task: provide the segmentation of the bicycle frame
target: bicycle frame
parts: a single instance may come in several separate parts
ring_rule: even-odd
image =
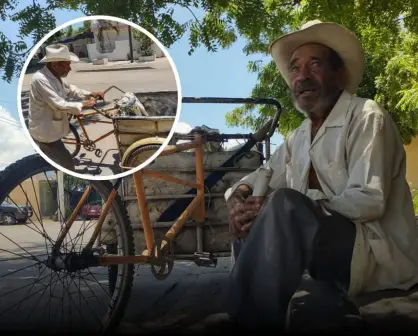
[[[173,147],[164,149],[159,156],[167,156],[190,149],[195,149],[195,163],[196,181],[192,182],[174,177],[168,174],[144,169],[132,174],[135,187],[137,200],[141,216],[146,245],[146,249],[140,255],[126,256],[98,256],[97,266],[107,266],[123,264],[145,264],[156,260],[153,251],[155,247],[154,230],[151,223],[149,212],[147,207],[143,176],[149,176],[153,178],[190,187],[196,190],[196,196],[186,200],[181,204],[177,206],[178,214],[173,225],[166,231],[165,238],[172,242],[189,218],[194,217],[197,224],[197,228],[201,228],[204,223],[206,214],[205,197],[205,187],[210,186],[216,182],[217,178],[213,176],[205,183],[203,156],[203,150],[204,138],[197,134],[191,142],[179,144]],[[190,98],[183,98],[183,102],[196,103],[235,103],[258,104],[269,104],[275,106],[277,110],[274,118],[255,134],[251,138],[246,144],[220,167],[228,166],[229,162],[246,150],[255,145],[256,141],[266,140],[267,144],[281,115],[281,104],[272,99],[232,98]],[[122,179],[118,179],[104,205],[92,236],[84,250],[91,249],[99,236],[105,219],[113,201],[118,192]],[[54,250],[58,251],[66,235],[77,217],[79,212],[87,199],[91,189],[87,187],[65,227],[56,242]],[[160,246],[161,251],[166,247],[167,242],[163,241]],[[222,170],[220,174],[226,174]],[[268,159],[270,154],[268,150]]]
[[[90,140],[88,133],[83,125],[83,121],[91,123],[96,123],[113,124],[113,121],[93,120],[84,117],[99,114],[103,116],[108,119],[112,119],[104,113],[95,107],[93,107],[94,111],[84,113],[79,116],[74,116],[77,120],[77,122],[82,130],[84,136],[85,136],[86,140],[94,144],[115,133],[115,129],[112,130],[94,140]],[[112,89],[116,89],[123,93],[126,93],[118,87],[114,85],[112,85],[103,92],[105,94]],[[77,145],[77,141],[66,140],[61,141],[65,144]],[[80,145],[83,145],[83,142],[81,141]]]
[[[107,266],[125,264],[144,264],[150,262],[154,248],[154,232],[146,203],[146,198],[143,181],[143,176],[149,176],[153,178],[196,188],[197,193],[191,202],[165,234],[165,236],[168,240],[172,241],[181,230],[186,222],[193,216],[197,224],[203,225],[206,213],[205,202],[204,165],[203,167],[203,148],[204,140],[200,135],[196,135],[194,141],[176,145],[172,148],[163,151],[159,156],[165,156],[191,149],[195,149],[195,159],[196,181],[192,182],[174,177],[168,174],[143,169],[137,172],[133,173],[133,177],[139,209],[141,214],[143,228],[147,249],[143,251],[141,255],[127,256],[105,256],[99,257],[98,266]],[[115,184],[104,205],[102,212],[94,229],[92,236],[86,246],[84,250],[92,248],[100,233],[103,224],[113,202],[122,179],[118,179]],[[58,251],[61,245],[87,199],[91,189],[89,186],[84,192],[80,200],[75,209],[55,243],[54,250]],[[163,241],[160,247],[161,250],[166,247],[167,242]]]
[[[83,121],[90,123],[94,123],[113,124],[113,122],[111,121],[98,120],[94,120],[84,117],[99,114],[103,115],[103,116],[107,117],[106,115],[101,112],[101,111],[96,109],[95,111],[85,113],[80,116],[75,116],[84,136],[85,136],[86,140],[90,141],[94,144],[115,133],[114,129],[108,132],[94,140],[90,140],[88,133],[83,124]],[[63,143],[66,144],[76,145],[77,143],[76,141],[68,140],[63,140]],[[83,141],[81,141],[80,145],[83,145]]]

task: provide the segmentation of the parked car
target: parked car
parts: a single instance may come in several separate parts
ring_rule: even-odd
[[[28,219],[33,215],[33,211],[31,207],[27,205],[16,205],[10,202],[4,201],[0,206],[0,220],[3,225],[10,225],[20,223],[26,223]]]
[[[99,218],[100,214],[101,216],[102,205],[102,201],[93,201],[83,206],[82,211],[82,216],[84,219]]]

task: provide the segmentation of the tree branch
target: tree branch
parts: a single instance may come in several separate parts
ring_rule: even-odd
[[[178,5],[183,8],[187,9],[191,14],[196,22],[199,26],[201,29],[202,27],[201,22],[199,20],[196,16],[194,12],[191,10],[189,6],[181,3],[177,1],[162,1],[168,4],[173,4]]]

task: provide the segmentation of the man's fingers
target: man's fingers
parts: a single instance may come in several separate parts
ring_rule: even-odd
[[[250,203],[242,203],[237,205],[236,210],[244,213],[247,212],[258,211],[260,208],[260,206],[256,204]]]
[[[261,207],[264,203],[265,199],[265,197],[263,197],[249,196],[246,201],[247,204],[251,204],[255,206]]]
[[[251,224],[259,211],[258,207],[252,204],[242,203],[238,203],[231,207],[228,215],[229,227],[231,235],[238,236],[243,235],[241,234],[248,229],[244,230],[243,231],[243,227],[248,228]]]
[[[243,225],[248,222],[248,221],[253,219],[255,216],[254,212],[246,212],[238,215],[237,218],[242,224]]]
[[[241,231],[248,232],[251,227],[253,223],[253,221],[251,221],[245,224],[246,225],[241,226]]]
[[[240,237],[247,234],[251,228],[254,222],[254,220],[259,213],[264,203],[265,199],[264,197],[259,197],[249,196],[245,203],[237,203],[233,205],[230,209],[228,216],[229,226],[231,235],[235,237]]]

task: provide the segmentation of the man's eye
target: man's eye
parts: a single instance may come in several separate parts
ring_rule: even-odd
[[[316,66],[315,67],[320,65],[320,62],[318,61],[313,61],[311,64],[312,66]]]
[[[297,72],[298,68],[295,66],[294,65],[291,69],[292,74],[293,73]]]

